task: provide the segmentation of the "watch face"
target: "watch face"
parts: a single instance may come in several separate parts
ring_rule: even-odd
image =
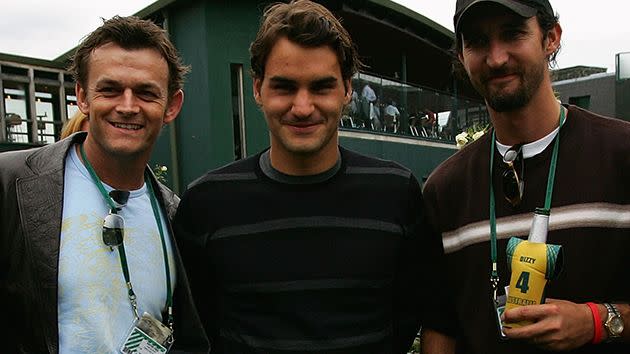
[[[623,331],[624,327],[624,323],[622,318],[618,316],[615,317],[610,320],[610,328],[611,332],[617,335],[620,335]]]

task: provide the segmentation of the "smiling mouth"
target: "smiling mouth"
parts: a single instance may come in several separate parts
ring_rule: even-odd
[[[516,75],[512,74],[506,74],[504,75],[499,75],[490,77],[488,80],[489,81],[505,80],[513,78]]]
[[[290,126],[298,128],[306,128],[311,127],[317,125],[317,123],[310,123],[306,124],[290,124]]]
[[[283,122],[284,124],[296,127],[308,127],[321,124],[324,122],[322,119],[318,119],[314,118],[313,119],[305,120],[293,119],[295,120],[287,120]]]
[[[486,77],[486,81],[490,81],[505,80],[518,76],[517,72],[499,71],[501,72],[497,72],[491,73]]]
[[[137,124],[121,123],[110,123],[117,128],[129,130],[138,130],[142,128],[142,126]]]
[[[289,124],[287,125],[290,130],[293,134],[296,134],[301,135],[306,134],[308,135],[313,133],[317,130],[320,125],[312,122],[308,124]]]

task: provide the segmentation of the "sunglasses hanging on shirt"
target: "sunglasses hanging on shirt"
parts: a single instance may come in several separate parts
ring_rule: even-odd
[[[110,210],[109,214],[104,219],[102,234],[102,239],[105,245],[109,246],[111,251],[115,247],[119,246],[123,243],[124,237],[124,218],[120,215],[117,214],[127,203],[130,193],[129,191],[112,190],[109,194],[113,201],[116,208]]]
[[[502,174],[502,182],[505,199],[514,207],[520,204],[524,193],[524,162],[522,150],[522,144],[515,145],[508,149],[503,157],[503,161],[507,165]],[[516,165],[520,165],[517,171]]]
[[[109,246],[112,251],[113,247],[117,247],[123,243],[124,235],[124,218],[117,214],[110,212],[104,219],[103,227],[102,232],[102,239],[105,245]]]
[[[148,191],[151,206],[159,233],[162,247],[166,280],[166,324],[168,328],[162,331],[166,338],[158,343],[155,336],[149,336],[140,329],[147,318],[152,318],[150,314],[144,313],[141,319],[138,310],[137,298],[132,286],[124,243],[124,219],[118,213],[127,202],[130,192],[115,190],[107,193],[102,183],[88,160],[82,143],[79,148],[84,163],[89,173],[111,211],[104,219],[102,236],[103,242],[113,250],[113,246],[117,246],[123,275],[126,283],[128,297],[134,316],[134,324],[130,333],[123,345],[121,352],[132,352],[131,348],[138,349],[139,342],[136,338],[143,337],[153,339],[150,352],[167,353],[174,340],[173,333],[173,308],[171,278],[167,247],[157,199],[153,190],[150,172],[144,171],[144,181]],[[154,317],[147,326],[157,326],[163,324]]]

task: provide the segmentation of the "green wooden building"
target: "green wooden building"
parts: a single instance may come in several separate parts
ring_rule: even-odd
[[[335,0],[321,2],[339,17],[354,39],[366,68],[353,79],[353,88],[359,92],[366,83],[371,85],[379,98],[380,107],[395,101],[401,112],[396,131],[385,131],[368,125],[342,124],[340,136],[340,143],[349,148],[379,157],[395,160],[411,168],[420,180],[426,177],[435,166],[455,152],[454,135],[466,127],[488,119],[483,104],[468,83],[456,79],[451,72],[453,33],[426,17],[389,0]],[[256,33],[262,12],[270,1],[250,0],[159,0],[136,14],[141,17],[151,19],[167,30],[184,60],[192,69],[185,82],[185,104],[176,122],[165,128],[153,153],[152,164],[167,166],[168,184],[180,194],[190,182],[208,170],[254,154],[268,146],[268,134],[263,116],[253,100],[248,48]],[[48,134],[58,138],[59,128],[76,107],[73,84],[63,69],[74,48],[58,58],[49,62],[14,56],[0,56],[0,78],[8,83],[20,78],[21,86],[15,89],[0,88],[5,97],[0,113],[4,135],[0,135],[0,148],[6,150],[51,142],[51,138],[39,139],[37,121],[42,119],[37,107],[37,99],[52,101],[45,118],[51,121]],[[14,100],[20,92],[23,104],[20,126],[26,139],[15,141],[16,126],[8,125],[11,106],[6,100]],[[37,94],[44,83],[48,85],[49,95]],[[19,73],[6,73],[7,68],[23,67]],[[36,72],[46,72],[46,78],[37,77]]]

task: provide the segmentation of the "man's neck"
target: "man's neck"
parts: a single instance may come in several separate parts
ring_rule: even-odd
[[[316,175],[325,172],[334,167],[338,160],[339,156],[339,150],[337,145],[323,148],[327,151],[321,151],[312,155],[303,155],[287,152],[284,149],[276,148],[272,145],[270,151],[270,158],[272,167],[278,171],[291,176],[307,176]]]
[[[550,85],[546,89],[542,89],[535,95],[532,98],[527,105],[517,110],[504,112],[497,112],[488,107],[490,115],[496,134],[497,140],[503,144],[508,145],[513,145],[521,143],[528,143],[539,140],[549,134],[558,126],[559,122],[560,106],[556,98]]]
[[[115,189],[131,191],[141,188],[144,182],[144,171],[147,161],[136,159],[120,159],[103,152],[98,146],[94,146],[94,142],[89,140],[89,136],[83,144],[84,149],[88,160],[97,175],[101,181]],[[83,160],[80,151],[77,151],[81,159]],[[84,160],[83,163],[88,167]]]

